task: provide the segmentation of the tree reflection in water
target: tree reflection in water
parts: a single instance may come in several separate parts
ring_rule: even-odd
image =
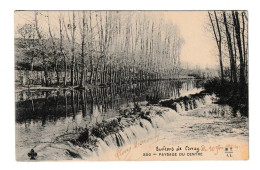
[[[35,122],[41,122],[42,126],[45,126],[48,121],[54,123],[60,119],[65,119],[72,118],[73,122],[78,123],[75,121],[88,121],[94,123],[104,120],[117,115],[119,108],[130,106],[129,105],[134,102],[141,102],[146,101],[152,104],[158,103],[159,100],[171,98],[176,98],[183,94],[189,93],[189,91],[199,88],[196,80],[192,80],[184,81],[161,81],[145,82],[134,84],[118,86],[114,86],[99,88],[95,88],[83,90],[64,90],[42,91],[38,90],[34,91],[22,91],[16,93],[16,122],[20,124],[25,124],[26,127]],[[81,114],[79,120],[75,120],[77,115]],[[89,116],[88,120],[85,116]]]

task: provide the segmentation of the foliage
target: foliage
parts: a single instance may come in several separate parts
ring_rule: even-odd
[[[57,72],[68,72],[71,76],[71,86],[88,83],[98,85],[120,84],[125,83],[149,80],[164,79],[171,79],[174,75],[179,74],[180,56],[181,47],[184,42],[177,27],[173,24],[159,17],[152,12],[144,12],[138,11],[132,12],[110,11],[84,11],[56,12],[30,11],[31,15],[34,15],[31,24],[22,25],[17,31],[21,45],[16,45],[17,57],[22,59],[16,64],[22,69],[27,69],[28,66],[34,70],[34,66],[42,70],[54,70]],[[60,24],[53,24],[54,21]]]
[[[240,110],[242,116],[248,116],[248,91],[246,90],[244,94],[241,96],[238,91],[239,87],[237,87],[237,85],[230,81],[224,80],[220,81],[222,80],[219,78],[215,78],[207,81],[204,84],[205,91],[209,93],[215,93],[219,98],[218,103],[221,104],[227,104],[233,107],[234,110]],[[247,85],[246,85],[245,89],[249,89],[248,88]]]

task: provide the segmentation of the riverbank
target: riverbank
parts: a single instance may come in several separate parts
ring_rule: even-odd
[[[140,83],[150,82],[163,81],[176,81],[195,80],[201,80],[191,76],[179,76],[171,79],[167,79],[149,80],[137,81],[125,83],[105,83],[107,84],[102,83],[94,85],[95,84],[86,84],[85,86],[81,87],[78,85],[72,86],[68,85],[64,87],[63,83],[57,84],[53,84],[49,86],[37,85],[36,84],[26,85],[16,84],[15,91],[16,92],[35,90],[43,90],[47,91],[52,90],[63,90],[76,89],[81,90],[85,89],[102,88],[114,86],[129,85],[129,84],[132,85]]]
[[[213,78],[215,79],[210,79],[204,82],[203,85],[206,93],[212,94],[214,93],[218,97],[218,101],[217,99],[216,103],[221,104],[225,104],[229,105],[233,108],[234,112],[240,112],[242,116],[247,116],[249,115],[248,110],[249,112],[248,107],[249,104],[248,99],[248,85],[246,85],[242,88],[244,89],[242,94],[241,94],[239,85],[237,85],[229,81],[225,80],[222,81],[218,78]]]

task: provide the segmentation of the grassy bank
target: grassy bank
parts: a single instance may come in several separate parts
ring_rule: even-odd
[[[222,81],[222,83],[220,78],[214,78],[212,79],[207,80],[203,83],[204,89],[205,87],[205,92],[210,93],[210,94],[215,93],[218,98],[219,98],[218,103],[219,104],[227,104],[231,106],[234,110],[234,111],[238,111],[240,112],[242,116],[248,116],[248,85],[245,85],[247,86],[242,88],[245,89],[243,93],[241,94],[239,90],[241,89],[238,84],[225,80]]]

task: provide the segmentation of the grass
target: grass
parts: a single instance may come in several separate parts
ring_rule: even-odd
[[[247,87],[242,87],[246,90],[245,91],[243,94],[239,94],[240,87],[229,81],[225,80],[221,83],[221,82],[220,78],[214,78],[209,80],[208,80],[205,82],[204,83],[205,92],[210,93],[210,94],[215,93],[219,99],[217,102],[219,104],[227,104],[231,106],[235,112],[238,111],[240,111],[241,115],[244,116],[248,116],[248,85],[245,86]]]

